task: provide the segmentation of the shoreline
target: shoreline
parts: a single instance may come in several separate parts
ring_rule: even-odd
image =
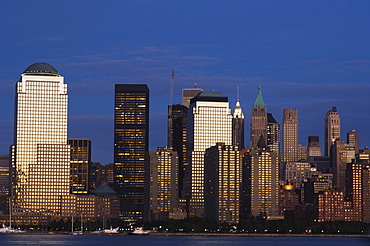
[[[184,233],[176,232],[172,233],[158,232],[152,232],[147,235],[130,235],[126,232],[115,234],[95,234],[87,232],[86,233],[77,235],[78,236],[89,235],[100,236],[104,235],[115,236],[162,236],[187,236],[210,237],[332,237],[355,238],[370,238],[370,234],[310,234],[312,233],[306,234],[294,234],[290,233],[286,234],[276,233],[220,233]],[[26,232],[24,233],[0,233],[0,235],[51,235],[49,236],[57,235],[72,236],[71,234],[56,232]]]

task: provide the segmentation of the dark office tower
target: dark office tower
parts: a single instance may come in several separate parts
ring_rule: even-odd
[[[355,153],[357,154],[359,153],[358,136],[358,132],[354,130],[351,130],[351,131],[347,133],[347,144],[348,144],[355,147]]]
[[[8,200],[10,196],[11,190],[10,192],[11,184],[11,167],[10,156],[8,155],[1,155],[0,158],[0,214],[8,214],[9,211]]]
[[[322,154],[321,148],[319,142],[319,136],[309,136],[308,139],[308,157],[313,156],[321,156]]]
[[[282,138],[283,146],[282,161],[284,162],[293,161],[297,161],[298,159],[298,117],[297,110],[295,109],[284,109],[283,116],[283,134]]]
[[[261,136],[266,140],[267,138],[267,118],[266,107],[263,100],[261,92],[261,87],[259,84],[258,89],[258,94],[255,102],[253,106],[252,107],[252,114],[250,132],[250,147],[255,148]]]
[[[332,107],[332,110],[329,110],[326,115],[324,122],[324,138],[325,152],[325,156],[330,156],[331,152],[330,148],[334,143],[337,139],[340,139],[340,120],[338,112],[336,107]]]
[[[232,142],[233,146],[238,146],[238,150],[240,150],[244,148],[244,115],[241,108],[239,100],[238,100],[235,107],[232,122]]]
[[[167,142],[168,149],[176,151],[178,155],[179,161],[178,166],[179,164],[178,180],[179,192],[178,196],[181,197],[186,194],[181,194],[183,189],[183,181],[185,173],[186,168],[188,163],[187,159],[186,132],[186,117],[188,108],[186,106],[179,104],[169,105],[168,108],[168,144]]]
[[[120,218],[129,223],[142,220],[144,204],[144,176],[148,147],[149,113],[149,90],[146,84],[115,84],[115,102],[114,135],[114,173],[115,189],[120,199]]]
[[[278,153],[279,156],[280,150],[280,127],[279,123],[275,120],[271,113],[267,113],[267,144],[270,151]]]
[[[85,194],[89,193],[90,187],[90,177],[89,172],[90,174],[91,158],[91,139],[75,139],[69,138],[68,143],[71,149],[70,158],[70,162],[71,168],[70,172],[71,182],[71,194]]]

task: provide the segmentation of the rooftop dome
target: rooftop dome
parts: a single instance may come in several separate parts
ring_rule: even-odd
[[[100,196],[113,196],[118,194],[111,188],[111,187],[106,184],[104,184],[100,186],[95,189],[92,193],[93,195]]]
[[[37,75],[54,76],[60,76],[60,75],[56,69],[51,65],[46,63],[35,63],[27,67],[23,73],[23,74],[32,75]]]

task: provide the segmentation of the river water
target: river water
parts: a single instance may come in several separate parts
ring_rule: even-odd
[[[115,246],[124,245],[141,246],[188,245],[202,246],[213,245],[230,245],[234,246],[245,245],[257,246],[262,245],[266,246],[270,245],[283,246],[318,246],[322,245],[329,246],[329,245],[340,246],[370,245],[370,238],[352,238],[330,237],[244,237],[232,237],[198,236],[150,236],[106,235],[30,235],[14,234],[10,235],[4,234],[0,236],[0,246],[9,245],[13,246],[24,245],[67,245],[86,246],[102,245]]]

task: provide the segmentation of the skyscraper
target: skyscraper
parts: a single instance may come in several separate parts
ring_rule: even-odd
[[[269,150],[275,152],[279,155],[280,151],[280,126],[279,124],[272,115],[271,113],[267,113],[267,143]]]
[[[284,109],[283,114],[283,137],[282,135],[283,143],[283,147],[282,160],[283,162],[292,161],[297,161],[298,159],[298,117],[297,110],[295,109]]]
[[[205,161],[205,218],[212,219],[220,223],[224,222],[231,223],[238,223],[239,221],[240,182],[240,160],[238,146],[227,146],[222,143],[217,143],[216,146],[211,147],[206,150]]]
[[[15,126],[14,146],[15,152],[14,160],[15,168],[15,194],[14,213],[20,216],[29,216],[34,218],[38,218],[48,216],[59,216],[61,208],[61,197],[69,194],[70,188],[70,148],[67,142],[67,117],[68,105],[67,84],[64,83],[64,79],[53,66],[45,63],[35,63],[28,67],[23,73],[16,87]]]
[[[244,148],[244,115],[242,111],[242,109],[240,105],[239,98],[234,109],[234,110],[232,122],[232,143],[234,146],[238,146],[238,150],[240,150]]]
[[[319,142],[319,136],[309,136],[308,139],[308,157],[313,156],[321,156],[322,154],[321,148]]]
[[[352,130],[347,133],[347,144],[351,145],[355,147],[355,153],[357,154],[359,153],[358,136],[358,132],[356,130]]]
[[[178,156],[176,151],[170,150],[163,147],[158,147],[157,151],[149,151],[149,172],[147,173],[148,177],[145,181],[146,184],[145,213],[144,217],[146,221],[158,220],[167,217],[166,215],[173,210],[178,208],[178,170]]]
[[[75,139],[69,138],[68,143],[71,147],[70,171],[71,183],[71,194],[88,194],[90,190],[90,178],[91,156],[91,139]]]
[[[276,218],[279,213],[279,191],[278,168],[278,160],[277,153],[268,150],[266,143],[262,136],[261,136],[257,146],[249,152],[246,152],[243,157],[243,186],[246,190],[242,191],[242,194],[246,196],[245,202],[243,202],[246,207],[243,213],[245,215],[260,216],[270,219]]]
[[[197,94],[203,91],[203,89],[195,87],[196,88],[192,88],[184,89],[182,91],[182,105],[187,106],[185,107],[189,108],[191,99],[195,97]]]
[[[220,92],[214,91],[203,91],[191,100],[187,118],[187,140],[190,159],[190,171],[188,178],[192,181],[188,182],[191,188],[190,215],[202,217],[204,208],[204,157],[206,149],[215,145],[219,142],[225,143],[225,145],[231,145],[232,141],[232,119],[231,110],[229,106],[228,98],[223,96]]]
[[[331,156],[333,172],[333,184],[334,188],[339,188],[343,190],[344,190],[346,186],[346,173],[347,163],[351,163],[353,159],[355,159],[355,147],[344,143],[344,141],[340,140],[336,140],[331,148]]]
[[[120,217],[127,222],[133,222],[142,220],[144,205],[144,177],[148,146],[149,114],[149,90],[146,84],[115,84],[115,107],[114,130],[114,169],[115,189],[120,199]]]
[[[187,134],[186,130],[186,126],[187,112],[188,108],[186,106],[180,104],[168,105],[168,142],[167,144],[168,148],[177,152],[179,161],[178,165],[179,165],[178,179],[179,185],[179,192],[178,196],[181,197],[186,195],[182,192],[183,190],[183,185],[186,169],[188,166],[187,155],[186,134]]]
[[[324,138],[325,152],[325,156],[330,156],[330,149],[333,144],[334,144],[335,140],[340,139],[340,120],[338,112],[336,107],[332,107],[332,110],[329,110],[326,115],[324,122]]]
[[[267,138],[267,116],[266,107],[263,100],[261,91],[261,87],[259,84],[258,88],[258,92],[257,97],[253,106],[252,107],[252,114],[250,132],[250,147],[255,148],[261,136],[265,139],[266,142]]]

